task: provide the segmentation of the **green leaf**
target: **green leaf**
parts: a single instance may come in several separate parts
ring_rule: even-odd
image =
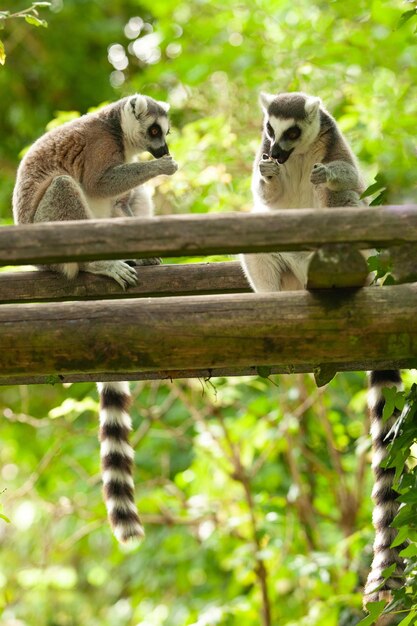
[[[45,384],[55,385],[56,384],[62,382],[59,376],[57,375],[49,375],[45,377]]]
[[[372,271],[377,271],[379,268],[379,262],[378,264],[379,259],[379,255],[373,255],[369,257],[368,257],[367,261],[369,270]]]
[[[386,203],[386,196],[385,189],[383,189],[379,195],[370,202],[370,206],[380,206]]]
[[[398,29],[402,27],[411,19],[417,15],[417,8],[414,8],[402,14],[398,23],[397,26]]]
[[[0,39],[0,64],[3,65],[5,64],[6,56],[4,45],[2,41]]]
[[[383,395],[385,399],[385,404],[383,410],[383,420],[386,421],[391,417],[394,411],[395,407],[395,400],[397,392],[396,387],[384,387],[382,391]]]
[[[8,523],[11,523],[9,518],[3,514],[0,513],[0,519],[1,519]]]
[[[375,177],[375,182],[366,189],[360,196],[362,199],[372,195],[377,192],[381,190],[386,188],[386,184],[385,177],[380,173],[378,173]]]
[[[412,610],[398,625],[399,626],[408,626],[411,624],[415,624],[415,622],[413,621],[417,614],[417,612],[416,610]]]
[[[370,256],[367,260],[368,266],[370,272],[376,272],[376,278],[379,279],[385,276],[391,269],[392,265],[390,257],[383,252],[375,255]]]
[[[369,615],[358,623],[357,626],[372,626],[381,614],[383,610],[386,605],[386,601],[380,601],[378,602],[374,602],[366,604],[366,608],[369,612]]]
[[[395,398],[395,407],[401,412],[404,408],[406,400],[404,392],[398,391],[397,392]]]
[[[395,571],[397,567],[396,563],[393,563],[393,564],[386,568],[382,571],[382,575],[385,580],[389,579]]]
[[[47,27],[47,22],[32,15],[28,15],[26,16],[25,17],[25,21],[30,24],[35,26],[38,27],[42,26],[43,27]]]
[[[415,544],[411,544],[401,551],[400,556],[407,558],[417,556],[417,545]]]
[[[269,366],[258,366],[256,369],[257,372],[260,377],[265,378],[269,378],[272,372],[272,368]]]
[[[334,378],[337,373],[337,371],[333,365],[329,364],[323,364],[318,367],[314,368],[314,372],[313,372],[315,380],[317,387],[321,387],[327,384]]]
[[[384,286],[387,286],[396,284],[396,282],[392,274],[388,274],[384,280],[383,283]]]

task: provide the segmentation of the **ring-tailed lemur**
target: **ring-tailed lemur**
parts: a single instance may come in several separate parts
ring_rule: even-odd
[[[253,212],[262,212],[280,209],[315,208],[365,205],[360,196],[364,187],[355,157],[333,118],[324,108],[319,98],[300,93],[284,93],[277,95],[262,93],[260,99],[264,114],[264,124],[261,144],[254,162],[252,184]],[[365,602],[388,598],[390,590],[401,585],[404,563],[399,553],[404,546],[390,547],[397,531],[390,527],[399,507],[393,487],[394,470],[381,468],[381,463],[386,456],[388,443],[386,437],[395,416],[385,423],[382,418],[384,399],[381,389],[391,386],[400,387],[401,379],[399,371],[388,371],[370,373],[369,404],[372,425],[371,430],[375,483],[373,494],[375,504],[373,521],[376,533],[372,567],[365,589]],[[308,264],[312,253],[304,252],[241,254],[242,267],[254,291],[261,292],[301,289],[306,288]],[[384,580],[382,570],[395,563],[397,567],[392,577]]]
[[[172,175],[177,169],[177,165],[170,155],[166,142],[166,136],[169,132],[168,105],[143,95],[134,95],[120,100],[101,109],[49,131],[32,145],[19,166],[13,197],[13,211],[16,224],[113,217],[125,214],[145,217],[153,215],[153,205],[142,184],[160,174]],[[131,422],[128,412],[130,397],[128,382],[98,383],[100,398],[100,434],[104,497],[110,522],[117,540],[123,542],[143,536],[143,530],[134,501],[134,485],[132,476],[133,452],[128,440]],[[59,272],[69,279],[75,277],[80,270],[111,277],[124,288],[137,282],[137,274],[130,264],[158,263],[157,259],[133,261],[96,261],[84,263],[66,263],[45,267]],[[147,151],[157,159],[147,162],[133,162],[134,155]]]
[[[152,215],[152,205],[145,197],[142,185],[149,180],[161,174],[172,175],[177,169],[177,165],[170,155],[166,142],[166,136],[169,131],[168,111],[169,105],[142,95],[137,95],[125,98],[49,131],[34,143],[23,158],[18,170],[13,196],[13,211],[16,224],[39,222],[113,217],[121,214],[120,209],[128,214],[147,216]],[[81,270],[113,277],[123,288],[137,282],[136,273],[129,264],[123,261],[105,261],[79,263],[66,263],[47,266],[71,279]],[[157,159],[147,162],[131,162],[137,153],[149,151]],[[139,264],[148,263],[142,260]]]

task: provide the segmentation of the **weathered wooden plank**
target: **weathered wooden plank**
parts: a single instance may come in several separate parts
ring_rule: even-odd
[[[365,358],[361,360],[334,364],[308,363],[288,366],[284,365],[241,367],[232,367],[197,369],[167,370],[123,372],[112,373],[108,372],[93,373],[71,374],[0,376],[0,386],[28,384],[49,384],[87,382],[101,382],[125,380],[130,381],[170,380],[196,378],[208,381],[213,378],[220,377],[260,376],[266,378],[272,375],[286,375],[298,373],[314,373],[317,381],[321,372],[327,373],[329,366],[333,375],[329,377],[329,381],[336,372],[357,371],[366,371],[378,369],[408,369],[417,367],[416,359],[386,359],[370,360]]]
[[[363,363],[407,362],[409,367],[417,363],[417,285],[400,285],[387,287],[314,292],[290,292],[274,294],[248,294],[154,298],[121,301],[4,305],[0,306],[0,371],[2,376],[26,376],[105,372],[109,373],[126,372],[266,366],[292,367],[332,363],[336,366]]]
[[[68,222],[37,224],[4,227],[0,229],[0,265],[59,262],[77,260],[186,256],[230,253],[295,250],[313,250],[325,244],[352,243],[358,248],[381,247],[417,242],[417,205],[406,206],[286,210],[262,214],[241,214],[237,213],[198,215],[179,215],[145,219],[139,218],[121,218],[106,220]]]
[[[29,271],[0,273],[0,303],[84,300],[111,299],[177,295],[187,295],[249,292],[250,288],[238,262],[229,262],[184,264],[137,267],[138,284],[124,291],[113,279],[81,272],[76,279],[70,281],[53,272],[43,271]]]

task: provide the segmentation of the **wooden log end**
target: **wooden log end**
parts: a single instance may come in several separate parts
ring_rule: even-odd
[[[315,252],[312,257],[308,269],[308,274],[307,289],[352,288],[356,288],[363,287],[366,283],[369,272],[366,260],[359,250],[345,244],[325,245]]]

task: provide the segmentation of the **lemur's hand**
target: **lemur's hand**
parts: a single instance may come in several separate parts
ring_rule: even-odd
[[[160,174],[171,175],[175,173],[178,169],[178,165],[173,159],[171,155],[165,155],[158,159],[154,162],[158,164],[158,169],[160,170]]]
[[[259,163],[259,169],[261,176],[265,179],[270,180],[274,177],[279,176],[279,170],[280,166],[276,161],[268,157],[266,158],[263,156]]]
[[[310,182],[315,185],[322,184],[328,182],[328,170],[327,166],[321,163],[316,163],[313,167],[310,178]]]

